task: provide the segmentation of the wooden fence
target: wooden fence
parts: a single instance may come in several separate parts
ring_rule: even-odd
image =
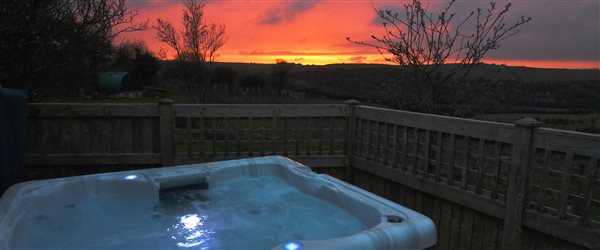
[[[438,225],[439,249],[544,247],[548,244],[562,248],[600,248],[600,178],[598,158],[600,154],[600,136],[538,127],[540,122],[526,118],[512,125],[361,106],[354,102],[336,105],[206,105],[172,104],[169,100],[156,104],[30,104],[26,138],[26,169],[32,178],[44,177],[34,171],[48,173],[67,166],[96,170],[100,166],[114,166],[118,169],[200,162],[277,154],[286,156],[396,201],[430,216]],[[112,171],[116,168],[99,170]]]
[[[363,174],[353,177],[354,183],[360,183],[364,177],[364,172],[387,179],[407,187],[470,209],[471,216],[484,214],[504,221],[486,229],[501,233],[495,238],[504,249],[514,249],[522,246],[524,231],[535,231],[543,233],[548,237],[537,236],[532,244],[550,242],[556,237],[565,241],[561,246],[576,245],[588,248],[600,248],[600,186],[599,177],[600,136],[567,131],[539,128],[540,123],[532,119],[519,120],[514,125],[464,119],[361,106],[357,106],[355,110],[351,167],[361,170]],[[439,223],[442,237],[448,230],[443,226],[453,226],[452,222]],[[449,242],[441,237],[441,249]],[[479,229],[473,228],[466,234],[478,233]],[[447,238],[460,237],[464,235],[453,235]],[[438,210],[442,207],[433,207],[432,210]]]

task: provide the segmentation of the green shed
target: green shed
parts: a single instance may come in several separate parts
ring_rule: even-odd
[[[112,94],[120,92],[122,84],[123,79],[128,72],[100,72],[97,76],[97,90],[102,93]]]

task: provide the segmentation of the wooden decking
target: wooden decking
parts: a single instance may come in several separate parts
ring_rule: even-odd
[[[336,176],[428,215],[437,223],[440,249],[493,248],[513,249],[520,248],[600,248],[600,183],[599,178],[600,136],[538,127],[535,121],[523,120],[511,125],[362,106],[352,102],[336,105],[206,105],[172,104],[169,100],[156,104],[30,104],[26,138],[26,171],[34,178],[142,167],[201,162],[278,154],[289,157],[321,171]]]

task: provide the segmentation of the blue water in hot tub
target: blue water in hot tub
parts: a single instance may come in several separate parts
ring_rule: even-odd
[[[111,195],[89,195],[83,200],[61,204],[42,210],[33,209],[23,219],[18,248],[105,249],[160,249],[181,248],[204,249],[268,249],[283,243],[307,240],[320,240],[351,235],[365,230],[366,226],[344,210],[326,201],[302,193],[279,178],[270,176],[256,177],[243,176],[220,183],[209,189],[183,189],[162,193],[159,204],[149,205],[147,198],[139,197]]]

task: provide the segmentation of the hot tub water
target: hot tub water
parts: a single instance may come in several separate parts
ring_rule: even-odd
[[[364,224],[344,210],[328,202],[305,194],[276,177],[270,176],[257,177],[241,176],[204,189],[200,187],[178,188],[161,192],[161,201],[152,207],[150,201],[138,197],[111,195],[96,195],[80,201],[60,204],[46,209],[33,211],[25,215],[30,221],[23,230],[30,233],[21,236],[19,248],[158,248],[162,249],[176,247],[200,249],[214,248],[233,249],[268,249],[283,243],[304,240],[320,240],[351,235],[367,229]]]

